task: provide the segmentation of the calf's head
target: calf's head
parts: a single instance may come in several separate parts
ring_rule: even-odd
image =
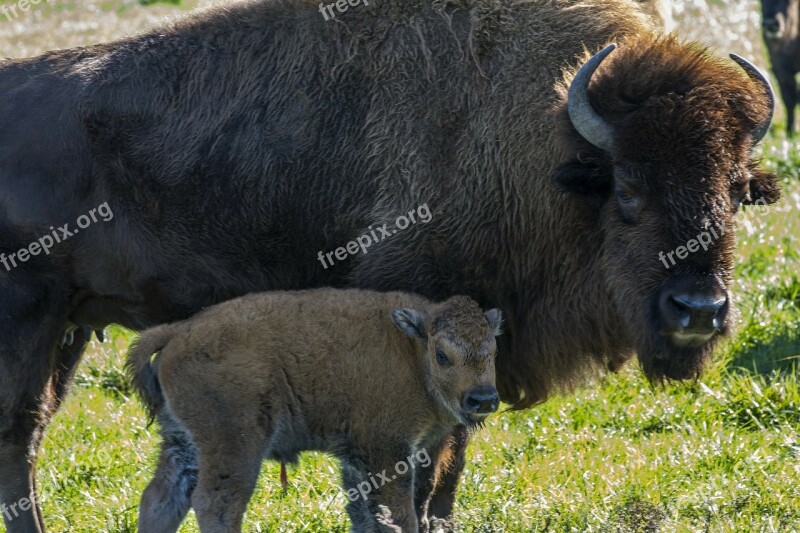
[[[392,320],[401,331],[415,339],[428,391],[434,397],[442,411],[451,415],[454,422],[470,426],[478,424],[499,407],[499,396],[495,384],[496,336],[500,334],[502,318],[500,310],[493,309],[484,313],[474,301],[466,297],[456,296],[436,305],[428,312],[407,308],[397,309],[392,312]]]
[[[587,61],[565,88],[567,104],[561,109],[564,145],[571,159],[557,168],[552,179],[557,188],[579,196],[582,213],[574,213],[592,225],[590,241],[602,243],[594,260],[605,284],[594,294],[615,321],[615,343],[637,350],[642,367],[651,379],[686,379],[698,374],[717,340],[729,331],[731,319],[731,277],[734,264],[734,237],[737,214],[747,204],[770,204],[779,198],[776,177],[758,168],[751,150],[765,135],[771,119],[775,100],[769,83],[752,65],[735,55],[728,59],[715,59],[703,50],[665,38],[608,47]]]

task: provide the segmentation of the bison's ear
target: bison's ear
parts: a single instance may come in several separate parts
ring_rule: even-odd
[[[501,310],[495,308],[485,312],[485,316],[490,324],[494,336],[500,336],[502,332],[503,319]]]
[[[551,177],[551,182],[559,191],[591,196],[603,196],[609,194],[611,187],[611,174],[605,171],[595,163],[585,162],[575,159],[558,166]]]
[[[425,318],[423,314],[415,310],[411,309],[401,308],[392,311],[391,316],[394,323],[404,332],[412,338],[417,338],[424,341],[427,337],[425,329]]]
[[[781,194],[779,189],[777,176],[769,172],[761,170],[754,170],[749,185],[750,190],[749,199],[742,202],[745,205],[761,205],[774,203],[779,199]]]

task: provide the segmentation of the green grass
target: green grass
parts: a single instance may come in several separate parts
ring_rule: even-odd
[[[793,177],[783,182],[784,198],[766,214],[753,213],[739,229],[737,277],[740,315],[738,333],[719,350],[709,371],[697,382],[652,388],[634,366],[565,397],[558,397],[527,412],[498,414],[473,441],[456,511],[459,530],[481,532],[508,531],[760,531],[799,531],[800,523],[800,388],[796,371],[800,355],[800,184],[794,177],[800,163],[800,154],[774,142],[765,151],[765,164]],[[154,426],[148,429],[143,411],[132,397],[121,367],[130,333],[114,328],[111,343],[93,345],[76,378],[76,386],[44,439],[39,470],[45,513],[52,531],[135,531],[137,501],[153,470],[157,440]],[[249,531],[348,531],[344,495],[339,491],[337,463],[322,454],[305,454],[298,469],[290,469],[290,492],[281,494],[277,465],[267,462],[245,523]],[[197,532],[196,522],[190,517],[181,531]]]

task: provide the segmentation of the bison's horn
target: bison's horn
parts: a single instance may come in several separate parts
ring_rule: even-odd
[[[587,61],[579,70],[575,76],[569,88],[567,106],[570,119],[577,132],[591,144],[607,152],[613,150],[614,133],[612,127],[595,111],[590,102],[588,94],[588,87],[593,74],[603,60],[616,48],[616,44],[610,44]]]
[[[743,68],[750,78],[762,85],[763,88],[767,95],[769,110],[769,115],[767,119],[754,130],[752,134],[754,142],[754,145],[761,141],[766,134],[773,118],[775,107],[775,95],[771,84],[769,80],[757,67],[747,60],[735,54],[729,54],[732,59]]]

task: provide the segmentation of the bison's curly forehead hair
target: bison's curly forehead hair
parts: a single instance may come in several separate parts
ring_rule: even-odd
[[[470,298],[463,296],[456,296],[434,306],[430,315],[430,334],[444,333],[451,341],[460,345],[464,344],[465,349],[481,347],[489,340],[493,338],[492,328],[483,312],[477,303]]]
[[[591,79],[590,96],[593,106],[618,132],[617,146],[631,156],[683,151],[692,146],[719,154],[723,143],[748,147],[747,137],[770,116],[769,100],[760,85],[748,77],[742,68],[729,58],[715,57],[699,45],[681,43],[674,37],[639,37],[624,41],[603,63]],[[694,144],[702,139],[701,147]]]

